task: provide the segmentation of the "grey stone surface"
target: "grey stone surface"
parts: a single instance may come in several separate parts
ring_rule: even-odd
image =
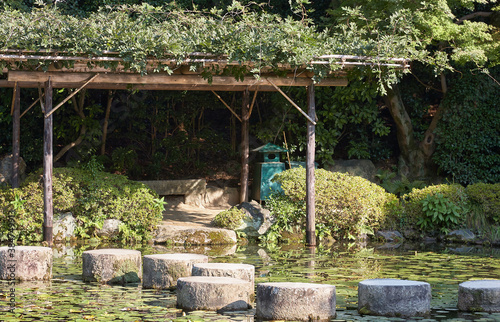
[[[230,277],[245,280],[251,283],[252,293],[254,288],[255,268],[253,265],[246,264],[224,263],[201,263],[197,264],[194,264],[192,270],[192,276],[202,276],[225,277]]]
[[[13,156],[14,155],[11,154],[7,155],[3,155],[0,159],[0,175],[2,175],[5,181],[8,185],[11,185],[12,183],[13,168],[12,167]],[[19,167],[19,182],[21,182],[25,179],[25,175],[26,165],[25,161],[20,156]],[[1,180],[1,176],[0,179],[0,184],[2,183]]]
[[[238,205],[237,208],[243,210],[246,214],[243,224],[234,230],[245,232],[248,236],[259,236],[265,234],[274,221],[274,219],[271,215],[269,210],[263,208],[257,201],[254,200],[250,202],[244,202]]]
[[[288,320],[309,321],[313,320],[318,321],[327,321],[336,317],[336,293],[335,286],[324,284],[298,283],[277,283],[260,283],[257,285],[256,302],[256,318],[266,320]]]
[[[238,204],[239,200],[239,193],[237,188],[231,187],[223,187],[207,186],[204,198],[204,206],[215,207],[225,207],[230,208],[230,207]]]
[[[494,312],[500,312],[500,280],[479,280],[475,281],[464,282],[459,285],[458,296],[458,308],[462,311],[481,311],[493,313]]]
[[[461,230],[456,230],[449,232],[446,236],[446,240],[453,242],[472,242],[474,241],[476,237],[474,233],[471,230],[467,229],[459,229]]]
[[[156,243],[169,243],[177,245],[213,245],[236,244],[237,240],[236,234],[234,231],[226,229],[202,227],[183,226],[175,225],[167,225],[159,225],[157,229],[154,233],[153,242]]]
[[[199,207],[203,206],[206,189],[206,179],[187,179],[185,180],[166,180],[144,181],[139,182],[143,183],[148,186],[153,190],[160,196],[173,195],[184,195],[184,202],[187,204],[194,205]]]
[[[22,246],[6,247],[0,247],[0,279],[9,280],[15,279],[21,281],[50,280],[52,277],[52,257],[53,253],[51,248],[47,247],[33,246]]]
[[[371,181],[374,182],[375,180],[376,169],[372,161],[368,160],[359,159],[347,160],[342,160],[334,160],[334,165],[328,168],[327,170],[334,172],[348,173],[355,176],[359,176]]]
[[[74,236],[74,232],[77,226],[76,221],[71,212],[56,215],[53,222],[53,237],[55,242],[60,241],[64,241]]]
[[[416,281],[393,279],[371,279],[360,282],[358,286],[358,311],[360,314],[384,316],[406,317],[423,316],[430,315],[431,287],[429,283]]]
[[[143,288],[167,289],[175,288],[178,278],[191,276],[193,264],[198,263],[208,263],[208,256],[196,254],[176,253],[178,254],[161,254],[145,255],[143,259],[144,263],[143,274]]]
[[[122,222],[123,221],[121,221],[117,219],[108,219],[104,220],[102,228],[97,230],[96,234],[100,237],[111,237],[115,236],[120,233],[119,232],[119,228]]]
[[[390,242],[400,242],[404,240],[404,238],[402,234],[400,232],[396,231],[377,231],[376,235],[381,237],[385,239],[385,241]]]
[[[245,310],[251,307],[251,298],[253,291],[250,286],[250,282],[234,278],[220,277],[192,276],[188,277],[179,278],[177,282],[177,306],[182,309],[193,310],[230,311]]]
[[[82,255],[82,273],[83,281],[88,282],[96,281],[101,283],[116,284],[134,283],[140,281],[142,277],[142,263],[141,252],[136,250],[122,249],[98,249],[96,250],[84,251]]]

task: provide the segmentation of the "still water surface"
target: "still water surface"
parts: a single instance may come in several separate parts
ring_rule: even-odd
[[[252,264],[256,269],[256,283],[286,281],[331,284],[336,286],[337,302],[337,317],[334,321],[406,321],[402,319],[362,316],[357,313],[357,285],[362,280],[376,278],[395,278],[429,282],[432,288],[432,313],[429,319],[417,319],[422,321],[500,321],[500,314],[473,313],[459,313],[456,308],[459,283],[473,279],[500,279],[500,249],[470,246],[404,245],[395,248],[377,244],[369,244],[364,246],[340,244],[309,249],[299,245],[270,249],[258,246],[178,248],[154,247],[138,248],[144,254],[186,252],[204,253],[210,257],[210,261]],[[14,314],[8,312],[10,297],[6,280],[0,282],[0,320],[7,321],[253,321],[254,310],[221,314],[200,311],[186,312],[176,309],[175,291],[143,290],[139,283],[123,286],[110,286],[81,282],[81,252],[88,249],[118,247],[108,246],[62,247],[54,251],[53,280],[49,283],[17,283],[15,290],[16,309]]]

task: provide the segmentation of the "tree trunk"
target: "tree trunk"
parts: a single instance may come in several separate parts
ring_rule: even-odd
[[[386,103],[396,125],[398,144],[400,149],[399,164],[398,168],[400,174],[405,176],[410,179],[422,179],[430,177],[434,174],[434,168],[432,160],[432,154],[434,150],[435,143],[434,139],[433,128],[428,132],[422,142],[418,142],[415,137],[413,128],[410,117],[405,108],[399,89],[397,85],[393,85],[393,88],[387,90],[387,95],[385,98]]]
[[[105,155],[106,142],[107,138],[108,126],[110,114],[111,107],[113,99],[113,94],[115,93],[111,90],[109,90],[107,103],[103,128],[102,142],[101,149],[101,155]]]

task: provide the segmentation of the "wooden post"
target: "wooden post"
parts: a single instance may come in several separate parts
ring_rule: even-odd
[[[307,142],[306,165],[306,243],[310,246],[316,246],[315,225],[315,172],[314,174],[315,166],[315,125],[310,121],[307,122]],[[316,116],[315,109],[315,96],[314,85],[312,84],[307,88],[308,104],[308,115],[310,119],[315,120]]]
[[[44,118],[44,148],[43,171],[44,193],[44,212],[43,235],[44,240],[51,246],[53,242],[53,207],[52,184],[53,162],[53,115],[46,117],[52,109],[52,96],[53,92],[52,87],[51,78],[49,77],[45,85],[45,95]]]
[[[12,153],[13,156],[12,161],[12,188],[19,188],[20,184],[19,166],[20,160],[20,87],[18,82],[16,82],[14,92],[13,118]]]
[[[242,114],[241,121],[242,126],[241,129],[242,133],[241,152],[241,163],[242,167],[241,171],[240,202],[248,202],[248,189],[249,167],[249,112],[250,94],[248,88],[243,92]]]

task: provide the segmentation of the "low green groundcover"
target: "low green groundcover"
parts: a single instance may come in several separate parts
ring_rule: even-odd
[[[120,233],[116,238],[136,241],[147,240],[151,232],[161,220],[164,207],[164,201],[159,199],[156,193],[143,184],[129,180],[124,176],[101,172],[95,172],[74,168],[55,168],[53,175],[53,193],[54,217],[58,214],[71,212],[77,221],[76,236],[84,238],[95,237],[96,230],[101,228],[105,219],[116,219],[121,220]],[[44,209],[43,200],[43,183],[41,170],[30,175],[19,189],[0,189],[0,224],[1,228],[0,237],[2,241],[9,239],[8,233],[12,233],[18,241],[24,243],[41,241]]]

